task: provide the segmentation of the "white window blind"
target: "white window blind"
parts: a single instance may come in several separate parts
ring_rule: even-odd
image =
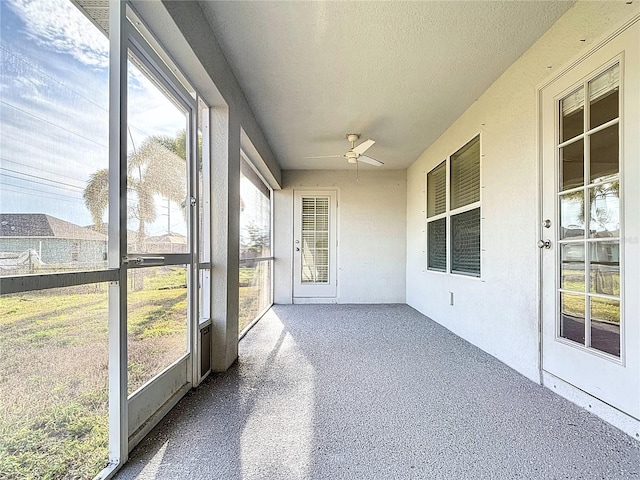
[[[427,174],[427,216],[429,217],[444,213],[446,210],[446,162],[443,162]]]
[[[303,197],[302,202],[302,260],[301,264],[302,272],[301,278],[303,283],[329,283],[329,197]]]
[[[446,218],[442,218],[428,223],[428,250],[427,267],[432,270],[446,272]]]
[[[453,210],[476,202],[480,200],[480,146],[479,137],[476,137],[451,156],[451,171],[450,175],[451,201],[450,208]]]
[[[618,63],[616,65],[589,82],[589,92],[590,102],[592,103],[613,92],[618,90],[620,81],[620,69]],[[579,89],[562,99],[562,114],[565,118],[576,111],[584,108],[584,87]]]
[[[452,273],[461,273],[476,276],[480,276],[480,208],[451,216],[451,269]]]

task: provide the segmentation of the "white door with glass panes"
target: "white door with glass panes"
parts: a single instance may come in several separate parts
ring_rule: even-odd
[[[337,196],[336,191],[296,191],[294,195],[294,242],[293,246],[294,266],[294,280],[293,297],[321,297],[332,298],[337,296],[336,228]]]
[[[541,238],[538,244],[542,252],[543,370],[635,418],[640,417],[640,216],[640,27],[636,24],[620,34],[580,63],[541,90],[542,201]]]

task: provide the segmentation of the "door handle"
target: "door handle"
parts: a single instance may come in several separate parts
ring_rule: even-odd
[[[538,248],[543,249],[543,248],[548,249],[552,248],[551,247],[551,240],[547,239],[548,240],[539,240],[537,243]]]
[[[122,263],[128,265],[163,265],[165,261],[165,256],[144,256],[134,255],[132,256],[126,256],[122,258]]]
[[[300,247],[296,247],[295,249],[296,251],[300,251]]]

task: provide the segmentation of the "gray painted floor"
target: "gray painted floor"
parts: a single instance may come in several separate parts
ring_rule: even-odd
[[[275,306],[240,343],[240,360],[228,372],[210,377],[202,386],[188,394],[136,449],[117,479],[506,479],[640,479],[640,444],[596,417],[535,384],[405,305]]]

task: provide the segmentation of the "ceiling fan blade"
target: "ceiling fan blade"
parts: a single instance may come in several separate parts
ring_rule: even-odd
[[[326,155],[324,156],[317,156],[303,157],[306,159],[314,159],[331,158],[342,158],[345,156],[343,155]]]
[[[360,144],[353,148],[354,153],[362,154],[374,144],[376,142],[373,140],[370,139],[366,140]]]
[[[380,166],[383,165],[383,162],[367,156],[362,156],[358,157],[357,161],[366,163],[372,165],[376,166]]]

